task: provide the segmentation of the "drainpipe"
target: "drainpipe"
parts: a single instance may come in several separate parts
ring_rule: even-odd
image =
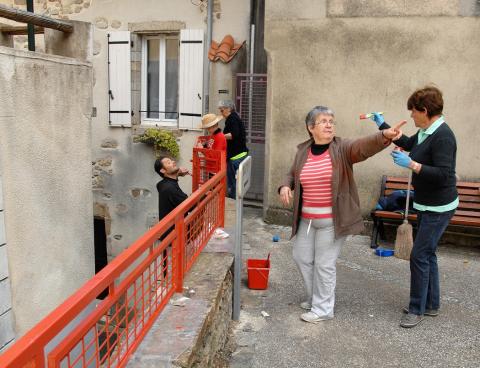
[[[208,58],[208,52],[210,48],[212,40],[212,24],[213,8],[213,4],[214,0],[208,0],[207,11],[207,31],[205,49],[204,67],[203,74],[203,97],[204,95],[203,104],[204,104],[203,108],[204,114],[208,113],[209,109],[209,102],[210,80],[210,61]]]
[[[251,19],[250,30],[250,44],[249,67],[249,71],[250,75],[249,78],[248,105],[248,130],[250,134],[253,126],[252,120],[253,114],[252,107],[253,109],[253,77],[254,69],[255,47],[255,32],[256,10],[257,4],[255,0],[251,0],[251,16],[250,21]]]
[[[28,23],[27,27],[28,33],[28,47],[29,51],[35,51],[35,31],[34,27],[35,27],[33,23]],[[34,13],[34,0],[27,0],[26,4],[28,13],[29,12]]]
[[[251,24],[250,35],[250,60],[249,73],[253,74],[254,73],[255,49],[255,24]]]
[[[255,0],[251,0],[250,3],[250,43],[248,73],[254,73],[254,43],[256,18],[257,10],[257,1]]]

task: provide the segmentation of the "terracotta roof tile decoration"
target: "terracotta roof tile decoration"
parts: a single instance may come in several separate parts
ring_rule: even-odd
[[[209,50],[208,55],[209,60],[214,62],[220,60],[225,63],[229,63],[233,58],[241,47],[245,44],[245,40],[240,44],[235,44],[232,35],[226,35],[220,43],[218,43],[212,40],[211,46]]]

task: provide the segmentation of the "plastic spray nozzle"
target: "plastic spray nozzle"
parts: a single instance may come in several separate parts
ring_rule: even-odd
[[[362,114],[360,115],[360,119],[367,119],[371,118],[374,114],[373,111],[372,113]],[[376,114],[384,115],[383,114],[385,113],[381,112],[376,112]]]

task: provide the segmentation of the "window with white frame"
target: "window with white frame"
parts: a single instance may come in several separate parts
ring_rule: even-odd
[[[109,126],[131,127],[132,117],[140,113],[140,124],[174,127],[182,129],[198,129],[200,124],[202,111],[204,36],[204,30],[183,29],[177,34],[164,34],[142,36],[141,79],[141,88],[136,87],[135,91],[141,90],[140,105],[132,108],[131,55],[133,45],[129,31],[115,31],[108,34],[109,41],[108,56],[108,66]],[[137,79],[133,79],[133,85],[135,85]]]
[[[151,123],[155,124],[176,126],[178,114],[179,50],[179,35],[158,35],[145,37],[144,36],[142,44],[142,95],[141,99],[142,103],[142,123]]]

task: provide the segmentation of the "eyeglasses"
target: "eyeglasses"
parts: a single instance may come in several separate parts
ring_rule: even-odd
[[[332,120],[334,119],[330,120],[329,120],[324,119],[317,121],[313,123],[314,126],[318,125],[322,125],[324,126],[328,124],[335,126],[336,125],[336,121]]]

